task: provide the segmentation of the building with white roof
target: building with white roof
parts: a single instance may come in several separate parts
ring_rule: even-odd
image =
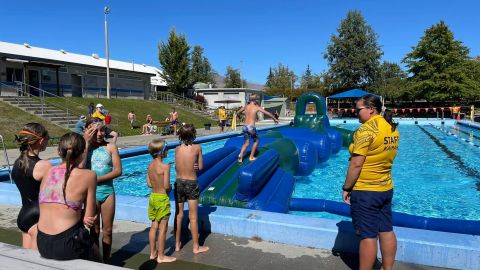
[[[17,95],[16,91],[10,86],[16,86],[16,81],[21,81],[27,85],[24,90],[34,94],[38,94],[38,88],[59,96],[96,97],[106,97],[106,59],[99,57],[96,53],[91,56],[73,53],[62,49],[56,50],[35,47],[29,44],[19,44],[0,42],[0,95]],[[156,91],[166,86],[166,82],[160,77],[161,71],[155,67],[137,63],[109,60],[111,89],[111,97],[115,97],[148,99]]]

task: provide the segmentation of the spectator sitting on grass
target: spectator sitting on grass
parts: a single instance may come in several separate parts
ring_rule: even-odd
[[[74,132],[83,136],[85,128],[86,117],[85,115],[81,115],[78,121],[75,126],[74,131]]]

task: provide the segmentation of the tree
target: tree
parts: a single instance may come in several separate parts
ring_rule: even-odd
[[[271,66],[269,69],[269,76],[268,74],[266,82],[265,86],[268,88],[271,88],[272,86],[272,84],[273,74]]]
[[[409,78],[412,86],[412,95],[416,98],[424,98],[428,100],[437,100],[441,101],[449,99],[459,100],[463,97],[469,96],[471,91],[470,87],[475,85],[473,81],[468,77],[468,72],[465,67],[469,64],[468,59],[469,49],[464,46],[462,42],[454,39],[454,35],[443,21],[427,29],[416,46],[410,51],[402,61],[407,65],[409,73],[413,75]]]
[[[312,74],[309,64],[307,67],[304,73],[301,78],[300,83],[300,88],[303,89],[310,90],[323,88],[322,87],[321,79],[319,75]]]
[[[327,51],[323,56],[328,62],[329,66],[329,70],[326,76],[330,77],[326,80],[332,84],[329,87],[337,92],[354,88],[361,88],[371,85],[375,79],[375,74],[380,63],[380,59],[383,54],[380,47],[377,42],[377,36],[372,27],[368,25],[359,11],[349,11],[346,18],[342,20],[338,29],[338,35],[332,35],[330,42],[327,47]]]
[[[283,64],[279,63],[277,67],[273,68],[270,80],[270,87],[267,93],[271,95],[288,96],[286,97],[292,98],[296,80],[298,79],[294,72],[289,69],[288,66],[284,66]]]
[[[401,97],[408,96],[407,92],[406,83],[407,74],[401,68],[398,64],[385,61],[380,66],[376,76],[376,80],[372,87],[372,91],[382,96],[386,99],[390,99],[392,101]]]
[[[190,48],[184,35],[183,34],[177,35],[175,29],[171,29],[167,43],[161,42],[159,45],[159,61],[163,70],[161,77],[166,81],[168,90],[177,94],[182,94],[189,86],[189,50]]]
[[[226,70],[225,79],[224,77],[225,88],[236,88],[247,87],[247,83],[243,79],[243,82],[242,82],[239,70],[234,68],[230,66],[228,66]]]
[[[194,46],[192,51],[191,58],[190,82],[190,86],[198,82],[209,83],[213,85],[215,84],[214,75],[213,71],[208,59],[203,55],[204,49],[200,46]]]

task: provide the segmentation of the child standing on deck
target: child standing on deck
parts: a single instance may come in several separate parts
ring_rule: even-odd
[[[176,260],[176,258],[164,255],[165,243],[168,226],[168,220],[170,216],[170,202],[168,194],[171,190],[170,181],[170,165],[162,162],[163,158],[167,156],[166,148],[167,144],[163,139],[155,139],[148,145],[148,150],[153,159],[149,165],[147,175],[147,184],[152,190],[149,201],[148,212],[148,216],[152,223],[149,234],[149,242],[151,250],[150,260],[157,259],[157,263],[172,262]],[[159,231],[157,249],[155,249],[155,239],[158,229]]]
[[[174,191],[176,206],[175,217],[175,225],[176,251],[180,251],[181,247],[181,233],[182,221],[184,213],[184,202],[188,200],[189,217],[193,246],[193,253],[196,254],[210,250],[207,246],[199,246],[198,222],[198,208],[199,188],[197,180],[196,170],[203,170],[203,163],[202,150],[200,145],[192,144],[196,137],[196,130],[192,124],[187,124],[182,126],[179,132],[179,139],[181,144],[175,149],[175,155],[176,179]]]

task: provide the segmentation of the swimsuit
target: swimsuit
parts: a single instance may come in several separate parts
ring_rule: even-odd
[[[242,129],[243,136],[245,140],[249,140],[249,138],[253,138],[251,139],[256,140],[258,136],[257,135],[257,131],[255,125],[244,125]]]
[[[22,201],[22,207],[17,218],[17,225],[20,230],[26,233],[33,226],[38,223],[39,215],[38,195],[41,181],[36,181],[33,176],[33,171],[36,164],[40,159],[38,156],[27,156],[28,168],[26,174],[23,168],[20,168],[20,159],[17,159],[14,164],[11,175],[20,193]]]
[[[63,190],[63,184],[64,186],[66,168],[57,166],[50,170],[50,174],[43,187],[40,191],[38,196],[38,200],[39,204],[46,203],[52,203],[65,204],[70,208],[75,211],[81,211],[83,202],[75,201],[65,200],[65,196]]]
[[[94,151],[89,151],[89,156],[87,164],[87,168],[89,168],[96,173],[98,177],[102,176],[111,172],[113,168],[112,162],[112,158],[109,152],[107,151],[105,146],[103,146],[92,150]],[[97,183],[96,196],[96,200],[102,203],[112,194],[114,193],[113,180],[108,180],[110,181],[105,181]]]
[[[84,226],[81,219],[79,222],[70,228],[56,235],[50,235],[42,232],[39,227],[37,238],[37,242],[38,250],[41,256],[48,259],[62,260],[85,259],[93,259],[93,241],[89,234],[88,230]]]
[[[175,183],[174,186],[174,195],[176,203],[180,203],[184,202],[188,200],[198,200],[199,196],[199,190],[198,181],[196,180],[191,180],[181,179],[177,178]]]
[[[168,195],[164,193],[151,193],[150,196],[149,201],[148,212],[148,216],[151,221],[159,221],[165,219],[169,220],[168,219],[170,215],[170,200]]]

